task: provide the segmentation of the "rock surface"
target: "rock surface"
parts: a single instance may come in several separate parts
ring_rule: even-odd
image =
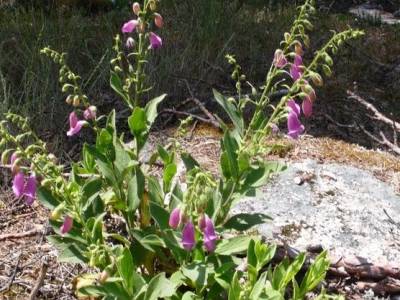
[[[291,164],[286,171],[280,174],[267,185],[258,192],[256,197],[244,199],[236,205],[234,212],[263,212],[274,218],[272,222],[259,226],[258,230],[269,240],[282,243],[282,239],[290,245],[300,250],[306,250],[307,246],[322,245],[324,249],[328,249],[331,256],[359,256],[364,257],[375,263],[395,263],[400,261],[400,195],[396,195],[391,186],[378,180],[369,172],[345,165],[335,164],[320,164],[312,160],[306,160],[302,162]]]

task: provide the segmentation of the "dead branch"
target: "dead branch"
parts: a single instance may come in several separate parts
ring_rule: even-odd
[[[392,127],[397,131],[400,132],[400,123],[394,121],[384,115],[373,105],[358,95],[353,92],[349,90],[348,89],[347,94],[348,94],[350,99],[354,99],[362,105],[368,110],[373,113],[375,119],[380,121]]]
[[[194,119],[196,119],[204,123],[211,124],[209,125],[216,126],[216,125],[212,120],[204,118],[194,114],[182,111],[178,111],[173,109],[165,109],[159,113],[162,114],[166,114],[166,113],[178,115],[184,116],[191,117]],[[219,124],[217,126],[219,129]]]
[[[385,278],[384,280],[377,282],[358,282],[357,284],[357,288],[363,291],[368,289],[372,289],[376,294],[396,294],[400,293],[400,280],[395,279],[388,277],[390,278]]]
[[[36,295],[38,292],[44,281],[48,266],[47,262],[45,261],[43,261],[41,267],[39,275],[33,288],[29,296],[29,300],[33,300],[36,299]]]
[[[39,234],[40,234],[44,231],[40,228],[41,229],[36,228],[25,232],[15,233],[11,233],[0,235],[0,241],[2,241],[10,239],[15,239],[28,237],[33,236]]]

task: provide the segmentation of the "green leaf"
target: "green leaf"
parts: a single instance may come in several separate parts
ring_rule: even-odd
[[[206,286],[207,280],[208,279],[207,268],[205,264],[203,263],[193,263],[191,264],[186,266],[182,266],[181,269],[183,275],[187,277],[195,287],[196,289],[200,289]]]
[[[128,120],[128,124],[131,132],[135,137],[136,138],[141,136],[143,132],[147,131],[147,122],[146,115],[145,111],[141,108],[140,107],[136,107],[131,115]]]
[[[164,272],[158,274],[152,278],[148,285],[147,290],[145,294],[144,300],[155,300],[160,298],[164,298],[173,296],[175,293],[176,287],[171,281],[167,279]]]
[[[165,168],[163,174],[163,187],[164,193],[170,192],[172,181],[174,177],[177,172],[177,167],[175,163],[169,163]]]
[[[142,198],[143,198],[145,183],[145,179],[143,174],[140,168],[136,168],[136,172],[134,176],[132,177],[128,183],[128,211],[132,212],[136,210],[139,206]]]
[[[58,199],[54,197],[52,193],[46,188],[42,186],[38,188],[37,193],[38,198],[43,205],[49,209],[52,210],[56,207],[61,203]]]
[[[237,154],[238,146],[236,141],[231,135],[228,131],[226,131],[223,138],[223,144],[224,152],[222,153],[226,153],[226,160],[229,166],[230,173],[234,179],[239,178],[238,159]]]
[[[260,277],[253,287],[253,288],[249,296],[249,300],[259,300],[262,293],[265,287],[266,282],[267,278],[267,272],[264,272]]]
[[[120,95],[125,102],[129,105],[128,97],[127,93],[123,90],[123,86],[122,82],[120,78],[115,72],[111,71],[110,84],[111,88],[119,95]]]
[[[161,230],[165,230],[169,228],[169,212],[159,205],[153,202],[150,202],[150,211],[151,215],[156,222],[160,228]]]
[[[242,289],[239,282],[239,274],[240,273],[236,272],[232,280],[228,293],[228,300],[240,300],[240,294],[242,290]]]
[[[161,186],[157,178],[153,176],[148,176],[147,178],[148,182],[149,196],[151,201],[159,204],[162,205],[164,200],[164,194],[162,190]]]
[[[220,242],[217,246],[215,250],[215,253],[221,255],[231,255],[245,252],[248,248],[249,243],[252,239],[257,240],[260,238],[257,236],[238,236],[230,239],[225,239]]]
[[[133,277],[134,270],[134,266],[132,256],[130,250],[126,248],[124,248],[121,255],[117,258],[116,263],[118,271],[119,274],[123,281],[123,284],[128,293],[131,295],[133,294],[134,284],[134,275]]]
[[[261,213],[248,214],[246,213],[242,213],[233,216],[229,219],[227,221],[223,226],[226,229],[231,229],[239,231],[244,231],[248,230],[257,225],[263,224],[272,219],[271,218],[271,217]]]
[[[88,260],[82,253],[78,248],[78,247],[72,244],[70,244],[59,251],[59,256],[58,254],[57,260],[60,262],[64,262],[74,264],[86,263],[89,261]]]
[[[169,154],[165,148],[160,145],[158,145],[157,148],[158,153],[160,157],[164,163],[164,164],[168,164],[172,162],[171,159],[171,158]]]
[[[145,111],[147,119],[148,124],[151,126],[155,120],[158,114],[157,112],[157,108],[159,104],[159,103],[163,101],[167,95],[165,94],[163,94],[151,100],[147,103],[145,107]]]
[[[230,118],[240,135],[244,134],[243,133],[244,123],[242,117],[240,113],[237,109],[234,104],[229,102],[224,96],[214,89],[213,90],[214,97],[218,104],[223,108]]]
[[[181,154],[181,158],[184,164],[187,171],[189,171],[196,167],[200,167],[199,163],[188,153],[184,152],[182,153]]]

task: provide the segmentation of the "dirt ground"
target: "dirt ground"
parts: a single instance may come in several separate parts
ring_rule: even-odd
[[[57,253],[56,249],[47,242],[46,237],[51,231],[47,223],[48,211],[36,201],[31,207],[25,205],[23,200],[15,200],[8,187],[3,187],[0,193],[0,299],[30,299],[30,294],[37,284],[39,288],[35,299],[75,299],[72,282],[77,275],[87,271],[83,266],[57,263],[56,259]],[[282,146],[269,157],[289,162],[309,158],[324,161],[345,163],[372,171],[378,178],[389,183],[400,193],[400,160],[394,156],[384,152],[366,150],[358,146],[326,138],[314,138],[306,136],[295,142],[284,139],[277,140]],[[217,173],[216,167],[219,156],[219,146],[218,133],[200,127],[194,133],[193,138],[181,140],[182,145],[206,168],[210,169],[213,173]],[[358,294],[346,287],[343,283],[333,280],[329,286],[336,286],[338,290],[347,294],[346,299],[361,299]],[[150,140],[157,141],[162,136],[164,141],[169,132],[159,132]]]

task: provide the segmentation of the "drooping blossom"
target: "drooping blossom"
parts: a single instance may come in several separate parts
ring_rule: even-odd
[[[83,115],[86,120],[95,120],[96,118],[97,108],[94,106],[90,106],[84,111]]]
[[[132,49],[135,45],[135,40],[131,37],[129,37],[126,41],[125,45],[127,49]]]
[[[295,53],[299,56],[303,56],[304,53],[302,45],[300,43],[296,43],[295,48]]]
[[[138,2],[134,2],[136,3],[133,3],[132,7],[133,13],[137,16],[139,15],[140,9],[140,4]]]
[[[299,119],[300,113],[300,106],[293,100],[289,100],[287,104],[289,108],[289,112],[287,120],[288,132],[288,134],[291,138],[296,139],[304,132],[304,127],[301,123]]]
[[[162,28],[164,24],[164,22],[163,18],[160,14],[156,13],[154,15],[154,21],[155,25],[159,28]]]
[[[215,232],[214,225],[211,219],[205,214],[203,218],[204,228],[202,229],[203,233],[203,243],[207,251],[211,252],[215,250],[216,243],[217,239],[217,236]]]
[[[36,197],[37,181],[36,177],[33,173],[28,179],[25,183],[25,176],[23,172],[19,172],[14,176],[13,183],[13,190],[14,194],[17,198],[24,197],[25,197],[27,206],[28,205],[32,205]]]
[[[313,103],[309,96],[308,96],[304,98],[302,104],[302,110],[305,117],[310,117],[312,114],[313,107]]]
[[[24,173],[20,172],[16,174],[13,179],[13,184],[12,188],[15,196],[18,198],[22,196],[24,192],[25,184],[25,182]]]
[[[18,156],[16,152],[15,152],[11,155],[10,162],[11,170],[12,174],[15,174],[19,172],[19,166],[16,162],[18,158]]]
[[[36,197],[37,181],[36,177],[35,175],[31,175],[27,180],[24,190],[24,195],[26,200],[26,204],[28,205],[32,205]]]
[[[181,212],[180,208],[176,207],[178,208],[173,209],[170,215],[169,222],[169,226],[174,229],[177,229],[181,222]]]
[[[162,41],[161,37],[152,32],[150,32],[150,37],[149,35],[150,43],[150,48],[153,49],[157,49],[162,47]]]
[[[295,55],[294,63],[291,66],[290,70],[290,74],[293,80],[295,81],[299,79],[302,75],[302,68],[301,70],[302,62],[302,57],[299,55]]]
[[[131,20],[127,22],[122,26],[121,32],[122,30],[122,33],[130,33],[135,30],[137,26],[139,23],[139,21],[137,20]]]
[[[80,131],[85,123],[85,121],[79,120],[75,112],[74,111],[70,113],[69,120],[70,128],[68,132],[67,131],[67,136],[72,136],[80,132]]]
[[[64,221],[60,228],[60,231],[62,235],[63,235],[69,232],[72,228],[73,224],[73,220],[70,216],[66,215],[64,218]]]
[[[182,245],[187,251],[191,251],[194,247],[196,243],[195,240],[195,229],[193,224],[190,220],[189,222],[187,222],[183,229],[182,234]]]
[[[280,49],[278,49],[275,51],[273,63],[277,68],[282,68],[286,66],[288,62],[282,50]]]

